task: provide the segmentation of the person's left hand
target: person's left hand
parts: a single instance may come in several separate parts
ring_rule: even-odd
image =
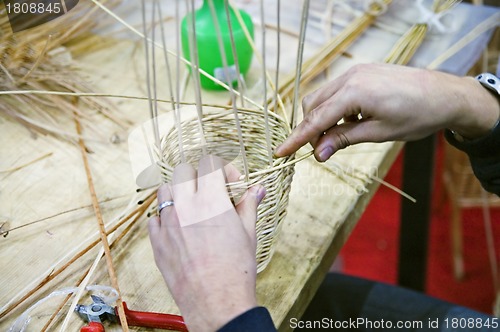
[[[265,195],[265,189],[261,186],[254,186],[247,191],[236,207],[230,202],[225,183],[238,180],[239,172],[230,164],[224,165],[223,161],[216,157],[208,156],[200,159],[198,173],[191,165],[182,164],[174,169],[172,184],[163,184],[158,191],[158,203],[173,200],[175,205],[162,209],[160,218],[154,217],[149,222],[149,232],[156,263],[162,274],[173,297],[181,312],[190,331],[216,331],[232,319],[257,305],[255,293],[256,281],[256,244],[255,227],[257,206]]]

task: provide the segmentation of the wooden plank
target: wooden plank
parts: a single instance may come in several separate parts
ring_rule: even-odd
[[[0,124],[0,171],[9,169],[46,155],[44,159],[13,172],[0,173],[0,222],[8,219],[12,228],[37,220],[43,220],[12,232],[5,238],[0,238],[0,264],[2,271],[0,282],[0,307],[6,306],[12,298],[25,292],[31,283],[37,283],[63,263],[98,237],[79,150],[76,145],[49,137],[33,138],[22,126],[3,120]],[[281,330],[289,330],[289,318],[300,317],[340,248],[345,241],[378,185],[367,178],[355,179],[349,174],[357,168],[368,174],[384,176],[402,145],[394,143],[356,145],[340,152],[323,166],[310,158],[297,164],[287,217],[276,240],[274,256],[266,270],[259,274],[257,288],[259,302],[269,308],[274,320]],[[85,141],[92,152],[89,156],[97,193],[107,223],[117,219],[136,206],[136,201],[145,194],[136,195],[126,140],[132,127],[148,119],[148,106],[146,101],[111,98],[111,102],[119,112],[119,116],[134,124],[125,130],[91,110],[86,110],[98,133],[86,127],[84,131],[91,138]],[[142,218],[120,242],[111,249],[123,297],[131,309],[174,313],[178,311],[154,262],[147,233],[146,218]],[[77,59],[86,79],[96,92],[127,95],[145,96],[145,74],[141,40],[109,40],[110,47],[96,48]],[[351,49],[352,59],[342,58],[332,67],[332,74],[337,75],[357,62],[370,62],[382,58],[398,35],[374,28]],[[8,315],[0,320],[0,329],[6,330],[24,310],[53,291],[73,286],[95,259],[99,248],[95,248]],[[57,299],[49,301],[33,313],[30,329],[39,330],[61,301]],[[90,283],[109,285],[105,264],[101,261]],[[224,104],[230,100],[226,92],[205,92],[203,101]],[[248,94],[258,101],[260,91],[258,87],[260,69],[248,74],[249,86],[258,86]],[[290,72],[295,52],[283,52],[282,72]],[[162,97],[167,95],[168,79],[160,67],[159,85]],[[69,330],[77,330],[83,323],[72,313]],[[287,50],[295,50],[296,39],[284,36]],[[74,132],[74,121],[69,118],[61,121],[70,132]],[[312,43],[307,50],[309,56],[321,45]],[[170,105],[162,104],[159,111],[166,114]],[[122,139],[120,144],[110,143],[111,137]],[[340,163],[346,172],[337,172],[336,163]],[[110,326],[107,331],[120,331],[120,326]],[[325,83],[323,77],[309,86]],[[192,93],[188,90],[185,99],[192,100]],[[378,44],[376,49],[368,47],[373,43]],[[448,45],[439,41],[439,48]]]

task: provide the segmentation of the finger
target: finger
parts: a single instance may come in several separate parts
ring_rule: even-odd
[[[156,216],[154,216],[148,220],[148,228],[150,241],[153,248],[154,249],[159,242],[160,244],[161,238],[161,234],[160,236],[161,230],[161,225],[160,218]]]
[[[179,199],[183,200],[195,194],[197,190],[197,173],[193,166],[187,163],[183,163],[175,167],[172,178],[172,183],[171,187],[172,194],[175,199]]]
[[[199,162],[198,173],[198,191],[209,190],[222,191],[226,191],[226,178],[224,166],[226,162],[222,158],[211,155],[203,157]]]
[[[315,158],[319,161],[323,162],[330,158],[333,154],[339,150],[358,143],[374,141],[377,126],[376,123],[370,122],[348,122],[337,126],[329,130],[321,137],[315,150]]]
[[[160,217],[161,222],[166,226],[170,226],[177,225],[177,217],[175,207],[175,201],[173,205],[164,207],[159,211]],[[158,201],[158,207],[165,202],[174,201],[172,193],[172,188],[170,184],[162,184],[159,188],[157,193]]]
[[[172,191],[170,184],[166,183],[164,184],[162,184],[158,189],[157,193],[158,203],[160,204],[166,201],[170,201],[173,200]],[[167,209],[166,207],[164,210]]]
[[[250,188],[245,194],[237,205],[236,210],[242,221],[245,229],[250,238],[253,239],[255,238],[255,231],[257,216],[257,208],[263,199],[266,193],[265,187],[257,185]]]
[[[344,83],[345,79],[345,75],[343,75],[338,78],[332,81],[325,86],[304,97],[302,101],[302,108],[305,119],[310,112],[321,105],[325,102],[336,93],[341,88]],[[315,148],[319,139],[320,139],[323,134],[322,132],[310,138],[309,142],[313,148]]]
[[[337,78],[332,81],[328,83],[324,86],[307,95],[303,98],[302,103],[303,111],[305,116],[312,110],[316,108],[327,100],[339,91],[344,84],[346,79],[346,75],[344,74]]]
[[[289,137],[275,150],[275,154],[277,157],[281,157],[289,155],[295,152],[308,142],[322,139],[321,135],[329,129],[337,124],[344,116],[346,107],[341,99],[338,95],[334,95],[326,101],[310,112],[307,115],[301,123],[294,129]]]
[[[242,174],[241,173],[232,163],[227,163],[224,167],[226,177],[226,181],[229,182],[235,182],[239,180]]]

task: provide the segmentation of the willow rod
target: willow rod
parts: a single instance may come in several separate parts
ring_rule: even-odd
[[[89,0],[91,1],[106,13],[123,25],[128,29],[141,38],[145,38],[154,45],[161,48],[163,47],[160,43],[153,43],[151,39],[150,39],[131,25],[125,21],[97,0]],[[229,91],[228,85],[214,77],[202,69],[198,67],[197,72],[202,75]],[[193,69],[194,67],[192,63],[188,60],[180,56],[178,51],[177,53],[167,49],[167,53],[172,56],[177,57],[185,64]],[[238,91],[234,92],[240,97],[244,98],[246,101],[260,109],[262,109],[261,105],[246,96],[242,96]]]
[[[345,52],[349,46],[361,36],[367,28],[373,24],[377,17],[383,10],[382,6],[377,1],[370,4],[370,11],[365,12],[362,16],[353,21],[319,51],[312,57],[305,61],[302,67],[302,76],[300,84],[304,85],[308,83],[318,75],[326,70],[336,58]],[[279,93],[283,99],[291,99],[293,95],[295,78],[294,75],[289,75],[279,89]],[[390,5],[393,0],[382,0],[384,5]]]
[[[176,127],[178,130],[178,141],[180,145],[179,150],[181,154],[181,160],[183,163],[186,161],[184,151],[182,144],[182,129],[180,124],[181,122],[180,104],[181,100],[180,73],[180,56],[181,52],[180,39],[180,9],[179,0],[175,0],[176,33],[175,40],[176,50],[176,54],[175,58],[176,62],[176,106],[173,110],[177,113],[174,116],[176,120]],[[165,52],[167,52],[167,48],[165,48]]]
[[[263,91],[263,102],[264,112],[265,134],[268,159],[269,166],[272,167],[273,165],[273,150],[271,142],[269,123],[268,105],[267,90],[267,86],[266,75],[267,71],[266,64],[266,30],[264,8],[264,0],[260,0],[260,10],[262,37],[262,69]]]
[[[159,146],[160,142],[160,138],[158,125],[156,117],[155,118],[153,103],[151,87],[151,73],[149,51],[149,45],[146,34],[147,30],[146,21],[146,17],[145,0],[141,0],[142,25],[143,29],[143,34],[145,37],[143,38],[144,44],[145,59],[146,73],[146,85],[148,100],[148,105],[150,113],[150,117],[152,121],[152,127],[154,135],[156,145]]]
[[[122,239],[127,235],[132,228],[140,219],[143,215],[145,211],[151,204],[154,201],[155,197],[151,196],[144,201],[143,206],[140,210],[135,216],[135,217],[118,236],[114,239],[110,245],[110,248],[113,249],[119,242]],[[50,325],[57,315],[57,313],[61,311],[65,304],[72,297],[69,294],[62,302],[47,322],[41,332],[46,331]],[[77,288],[80,285],[92,269],[92,265],[84,272],[77,282]],[[98,255],[102,257],[102,254]],[[110,234],[108,231],[108,235]]]
[[[97,245],[100,241],[99,237],[77,253],[58,269],[52,268],[44,278],[39,283],[34,286],[23,295],[22,295],[20,299],[14,302],[2,307],[0,314],[0,319],[5,316],[29,298],[48,283],[57,277],[76,261]],[[112,234],[115,231],[129,220],[138,214],[142,215],[153,201],[156,197],[155,193],[149,195],[145,202],[142,206],[135,209],[124,217],[115,225],[107,231],[106,235]]]
[[[248,42],[252,48],[254,52],[255,57],[260,64],[263,65],[263,58],[259,52],[253,40],[239,11],[235,10],[234,12],[239,23],[243,31]],[[278,105],[282,112],[283,117],[285,117],[287,125],[290,123],[287,118],[287,113],[281,96],[277,93]],[[266,78],[271,88],[276,93],[278,89],[278,85],[274,85],[273,81],[269,73],[266,71]],[[232,0],[228,0],[232,7],[235,7]],[[259,109],[263,110],[263,106],[259,105]],[[292,128],[287,128],[290,129]]]
[[[79,138],[79,145],[83,162],[93,207],[96,217],[98,223],[101,240],[104,249],[107,266],[112,285],[118,291],[118,298],[117,303],[119,320],[123,330],[125,332],[129,331],[120,290],[116,274],[114,267],[103,219],[94,185],[93,179],[87,155],[87,149],[83,140],[84,139]],[[81,136],[82,130],[81,125],[77,117],[75,119],[77,134]]]
[[[171,105],[173,113],[174,122],[178,132],[179,132],[179,140],[178,138],[179,150],[181,155],[181,159],[184,164],[185,158],[183,146],[181,138],[182,136],[182,130],[180,127],[179,111],[178,108],[179,107],[178,100],[180,98],[177,93],[177,102],[174,96],[172,77],[172,73],[166,50],[167,49],[166,42],[164,25],[160,24],[161,35],[162,39],[164,61],[166,65],[166,69],[167,75],[169,82],[169,92],[171,101]],[[161,6],[158,0],[154,0],[158,10],[160,19],[164,16],[162,14]],[[178,14],[178,5],[176,1],[176,15]],[[180,17],[176,16],[176,21],[177,23]],[[178,79],[176,79],[177,85],[178,87]],[[158,103],[158,100],[155,96],[155,99]],[[176,24],[177,29],[178,31],[178,24]],[[176,78],[181,75],[177,74]],[[177,40],[180,37],[176,36]],[[176,65],[180,65],[179,63]],[[179,68],[176,69],[179,70]],[[179,89],[176,90],[179,91]]]
[[[227,24],[228,22],[229,37],[231,45],[232,53],[237,77],[238,85],[240,92],[241,97],[240,99],[241,103],[241,107],[245,107],[244,96],[246,92],[246,85],[241,73],[236,47],[236,45],[233,32],[232,21],[230,13],[230,7],[228,1],[224,1],[224,5],[226,14]],[[238,9],[233,9],[236,10]]]
[[[208,0],[210,10],[217,36],[217,40],[220,54],[223,65],[223,70],[225,78],[230,89],[231,102],[233,114],[238,135],[238,140],[240,148],[240,152],[242,153],[244,172],[248,180],[249,166],[242,134],[241,124],[236,106],[236,96],[233,89],[231,76],[229,70],[227,58],[222,37],[222,33],[215,9],[213,2],[213,0]],[[235,63],[238,61],[236,56],[234,59]],[[202,118],[198,119],[201,123]],[[265,113],[265,106],[264,111]]]
[[[31,165],[42,160],[47,158],[53,155],[53,152],[49,152],[28,162],[25,163],[8,169],[2,170],[0,170],[0,174],[3,173],[9,173],[14,172]],[[0,234],[1,236],[1,232]]]
[[[282,29],[281,24],[281,0],[277,0],[276,17],[277,15],[276,28],[276,46],[277,50],[276,61],[275,84],[274,92],[273,105],[278,105],[278,99],[281,99],[278,93],[279,79],[280,62],[281,54],[281,33]]]
[[[304,50],[306,30],[309,13],[310,0],[304,0],[302,11],[301,25],[300,28],[299,42],[297,52],[297,61],[295,70],[294,87],[293,94],[292,109],[291,122],[290,126],[293,130],[296,125],[298,109],[300,88],[302,71],[303,56]]]

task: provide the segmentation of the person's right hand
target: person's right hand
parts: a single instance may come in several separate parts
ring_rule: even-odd
[[[474,79],[469,77],[463,78],[440,72],[386,64],[356,65],[336,79],[304,98],[303,103],[304,119],[275,152],[276,157],[280,157],[292,154],[309,141],[313,147],[316,159],[324,162],[335,152],[348,146],[362,142],[405,141],[420,139],[440,129],[447,128],[457,131],[464,137],[475,138],[485,134],[491,129],[499,118],[500,108],[497,99]],[[342,118],[346,122],[338,124]]]

